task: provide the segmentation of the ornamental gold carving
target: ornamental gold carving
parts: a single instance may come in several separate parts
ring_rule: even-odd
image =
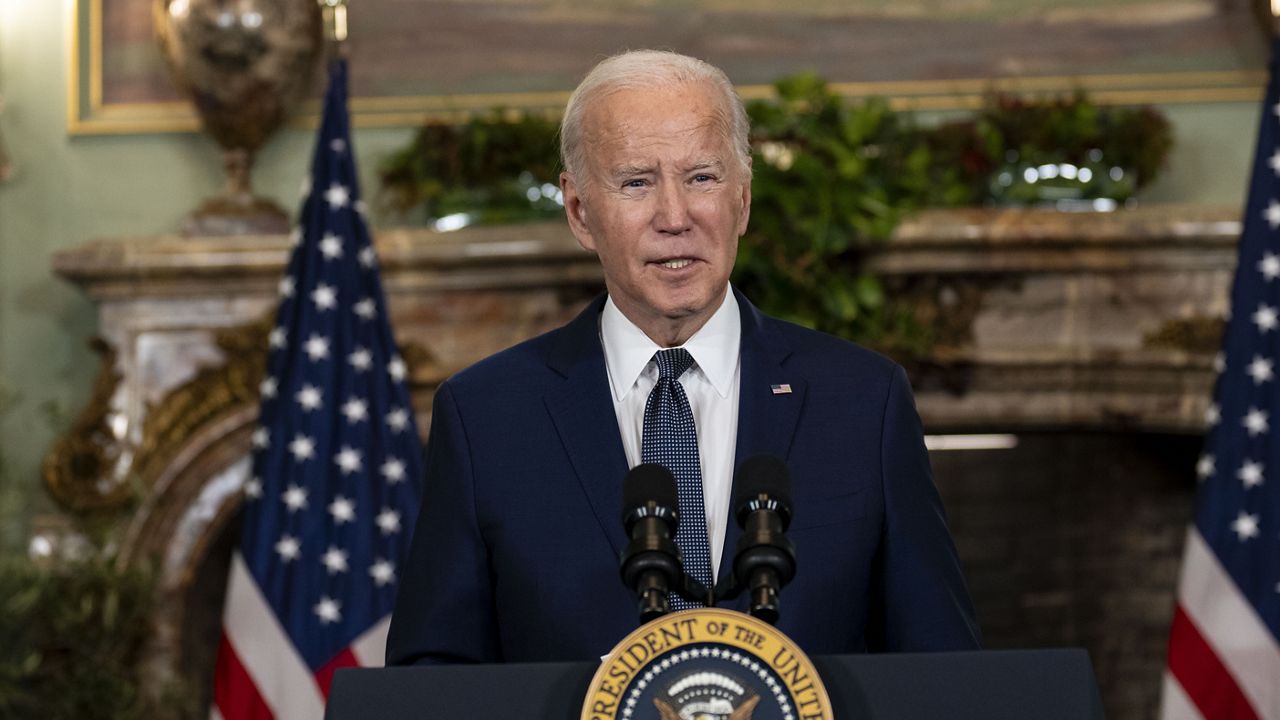
[[[90,348],[100,356],[100,364],[89,402],[80,412],[67,431],[57,438],[45,458],[42,469],[43,480],[51,496],[66,509],[81,513],[116,508],[125,504],[132,494],[130,483],[112,480],[125,477],[119,470],[129,462],[129,454],[112,422],[118,415],[112,403],[122,378],[117,369],[117,353],[106,341],[96,338],[90,342]]]
[[[1195,316],[1166,321],[1154,330],[1145,334],[1142,339],[1142,347],[1152,349],[1165,349],[1178,350],[1196,354],[1211,355],[1222,348],[1222,338],[1227,321],[1220,317]]]
[[[246,404],[256,404],[259,400],[259,386],[265,374],[267,339],[273,324],[274,312],[253,323],[215,331],[215,343],[227,360],[223,365],[203,368],[190,380],[174,389],[148,409],[134,465],[135,473],[146,482],[155,477],[198,430],[225,413]]]
[[[259,386],[265,374],[267,339],[274,322],[274,313],[248,324],[215,331],[215,343],[226,359],[222,365],[201,368],[191,380],[175,388],[147,409],[140,442],[132,446],[114,430],[112,421],[118,414],[111,405],[121,378],[116,369],[116,352],[103,341],[95,340],[92,347],[103,357],[91,400],[68,430],[55,443],[44,462],[43,476],[51,494],[61,505],[77,514],[125,507],[138,487],[148,487],[200,430],[231,411],[260,402]],[[429,351],[416,343],[406,343],[401,350],[414,387],[434,387],[447,375]]]

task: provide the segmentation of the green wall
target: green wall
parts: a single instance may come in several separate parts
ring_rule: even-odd
[[[25,534],[23,518],[50,506],[39,489],[38,467],[59,423],[66,423],[87,399],[97,362],[86,344],[95,332],[94,307],[81,293],[49,272],[51,253],[98,237],[171,233],[184,213],[221,186],[221,169],[213,142],[195,134],[131,136],[69,137],[66,131],[66,24],[72,4],[53,0],[0,0],[0,95],[7,101],[0,128],[18,170],[14,179],[0,185],[0,384],[17,396],[0,418],[0,459],[4,473],[0,499],[18,497],[18,507],[0,508],[0,544],[19,541]],[[1174,123],[1178,146],[1167,175],[1143,197],[1149,201],[1239,205],[1242,201],[1258,110],[1251,104],[1173,105],[1164,108]],[[259,156],[257,188],[291,210],[312,142],[310,131],[289,130],[275,137]],[[355,139],[367,198],[376,186],[371,175],[379,159],[409,139],[410,130],[359,131]]]

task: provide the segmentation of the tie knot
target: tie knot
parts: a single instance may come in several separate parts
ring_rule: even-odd
[[[667,379],[676,380],[692,365],[693,359],[690,353],[683,348],[675,348],[659,351],[653,356],[659,371],[659,380]]]

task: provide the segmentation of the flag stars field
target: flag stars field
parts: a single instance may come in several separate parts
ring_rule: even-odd
[[[323,404],[323,392],[317,387],[306,383],[295,395],[295,400],[301,409],[308,412],[317,410],[321,408]]]
[[[1273,362],[1256,354],[1248,367],[1247,373],[1253,380],[1256,385],[1260,385],[1273,379]]]
[[[396,565],[404,556],[419,503],[422,450],[405,383],[388,364],[399,356],[388,318],[378,309],[386,305],[372,240],[363,216],[346,114],[346,60],[333,61],[320,133],[316,140],[287,269],[278,280],[277,318],[269,334],[257,425],[276,448],[255,441],[249,480],[244,482],[241,546],[233,553],[222,627],[227,641],[221,646],[213,699],[225,720],[245,720],[244,697],[261,697],[261,706],[248,715],[286,720],[321,717],[328,680],[339,666],[382,664],[385,627],[396,593]],[[226,676],[223,668],[241,668]]]
[[[341,495],[337,495],[328,508],[328,512],[333,518],[336,525],[341,525],[355,520],[355,505],[353,501]]]
[[[335,289],[331,286],[320,283],[312,293],[312,299],[316,308],[321,311],[330,310],[336,307],[337,301],[337,294]]]
[[[367,407],[367,403],[359,398],[353,397],[347,400],[343,405],[341,411],[346,418],[348,423],[353,424],[366,420],[368,416]]]
[[[406,373],[406,365],[400,357],[395,357],[388,363],[388,371],[392,379],[396,382],[401,382],[405,379]]]
[[[317,362],[328,357],[329,353],[329,342],[327,338],[313,333],[304,344],[304,351],[312,362]]]
[[[328,262],[342,257],[342,239],[335,234],[329,233],[324,236],[320,243],[320,249],[323,256]]]
[[[376,516],[376,523],[378,527],[384,535],[388,535],[400,532],[400,513],[390,508],[385,508]]]
[[[1203,454],[1198,461],[1196,471],[1198,477],[1202,480],[1208,479],[1214,475],[1216,471],[1214,456],[1207,454]]]
[[[1236,533],[1241,542],[1258,537],[1260,530],[1258,516],[1241,511],[1231,526],[1232,531]]]
[[[349,193],[348,188],[338,183],[333,183],[325,193],[325,199],[328,204],[331,211],[335,211],[346,207],[349,201]]]
[[[363,372],[368,370],[372,364],[372,358],[371,354],[367,349],[361,348],[356,348],[348,357],[348,364],[357,372]]]
[[[1210,403],[1205,412],[1205,423],[1210,427],[1215,426],[1221,422],[1221,413],[1219,405],[1216,403]]]
[[[1280,276],[1280,256],[1265,251],[1262,258],[1258,264],[1258,269],[1263,275],[1265,280],[1269,282]]]
[[[347,572],[348,570],[348,553],[336,547],[331,545],[322,557],[322,562],[330,575]]]
[[[1275,329],[1280,321],[1280,317],[1278,317],[1276,308],[1262,302],[1252,316],[1252,320],[1258,328],[1260,332],[1265,333]]]
[[[1246,460],[1237,473],[1237,477],[1241,480],[1246,489],[1262,485],[1264,481],[1263,471],[1264,467],[1262,463],[1249,460]]]
[[[369,575],[373,578],[375,583],[378,587],[382,587],[394,581],[395,577],[394,565],[390,562],[379,557],[376,562],[369,568]]]
[[[390,458],[380,468],[381,473],[388,483],[393,484],[405,480],[405,466],[403,462],[394,458]]]
[[[1255,407],[1251,407],[1242,421],[1242,425],[1246,428],[1250,437],[1254,437],[1261,434],[1268,432],[1269,428],[1268,419],[1268,413]]]
[[[274,546],[275,551],[283,561],[287,562],[297,559],[300,555],[300,544],[296,538],[286,534],[279,539]]]
[[[1274,230],[1280,227],[1280,203],[1272,199],[1264,211],[1264,217],[1269,225]]]
[[[244,494],[247,499],[254,500],[261,498],[262,494],[262,485],[260,480],[256,477],[250,477],[244,484],[242,489]]]
[[[398,408],[387,414],[385,419],[388,426],[392,431],[398,433],[403,431],[408,427],[409,417],[407,411],[402,408]]]
[[[294,457],[295,461],[300,462],[310,459],[314,456],[314,441],[307,436],[298,433],[289,445],[289,451]]]
[[[320,620],[322,624],[327,625],[341,621],[340,603],[333,599],[325,596],[316,605],[314,609],[315,613]]]
[[[343,475],[348,475],[362,470],[362,460],[360,452],[345,445],[335,457],[334,460],[340,469]]]
[[[298,485],[290,485],[282,495],[282,500],[291,513],[306,509],[308,502],[306,489]]]

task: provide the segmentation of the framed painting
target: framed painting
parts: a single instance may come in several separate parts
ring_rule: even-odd
[[[349,0],[352,109],[360,126],[412,126],[429,119],[451,119],[494,107],[554,113],[583,73],[599,58],[627,48],[666,47],[704,58],[724,68],[746,98],[767,96],[775,79],[804,69],[817,72],[847,96],[885,96],[899,109],[956,109],[974,106],[990,90],[1035,94],[1085,89],[1101,104],[1244,101],[1262,97],[1269,31],[1257,0],[795,0],[784,4],[769,0]],[[129,133],[191,130],[197,125],[193,114],[174,90],[153,37],[150,0],[75,0],[70,36],[69,129],[74,133]],[[303,111],[300,122],[314,121],[315,103]]]

